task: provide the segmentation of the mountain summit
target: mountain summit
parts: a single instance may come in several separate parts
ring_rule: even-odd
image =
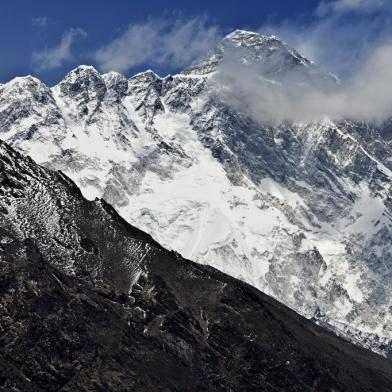
[[[287,78],[287,74],[296,74],[297,77],[308,78],[308,82],[316,83],[320,80],[329,80],[331,83],[336,82],[336,78],[329,74],[324,72],[315,64],[300,54],[276,36],[266,36],[258,33],[242,30],[236,30],[224,37],[214,50],[204,59],[200,62],[196,63],[184,71],[185,74],[207,75],[218,70],[224,65],[239,65],[256,70],[264,76],[280,79],[281,78]]]

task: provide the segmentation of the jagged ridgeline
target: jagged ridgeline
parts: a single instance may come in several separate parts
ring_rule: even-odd
[[[164,247],[178,251],[185,257],[203,264],[209,264],[260,289],[303,315],[331,328],[355,342],[386,355],[391,355],[392,323],[391,207],[390,190],[392,163],[388,126],[347,121],[272,122],[255,113],[252,96],[244,96],[232,86],[251,70],[262,86],[300,85],[298,98],[304,86],[321,86],[332,91],[340,82],[277,38],[244,31],[236,31],[226,37],[206,58],[179,74],[162,78],[149,70],[128,79],[114,72],[102,75],[90,66],[77,67],[52,89],[33,77],[17,78],[0,87],[0,138],[45,166],[63,171],[77,184],[88,199],[102,197],[115,208],[126,221],[148,233]],[[103,273],[103,266],[96,273]]]
[[[198,265],[164,249],[149,236],[125,222],[112,207],[102,200],[86,201],[74,183],[61,173],[42,168],[1,142],[0,147],[0,391],[208,391],[219,390],[302,391],[306,390],[331,391],[390,391],[392,387],[392,366],[390,361],[336,337],[255,289],[210,267]]]

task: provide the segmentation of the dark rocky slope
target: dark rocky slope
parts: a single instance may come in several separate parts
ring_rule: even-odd
[[[78,189],[64,175],[43,169],[1,142],[0,152],[0,391],[226,391],[392,391],[392,365],[390,361],[341,340],[251,287],[209,267],[197,265],[163,249],[147,235],[129,225],[108,205],[101,201],[89,202],[83,199]]]

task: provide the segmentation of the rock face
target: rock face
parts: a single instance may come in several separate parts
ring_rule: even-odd
[[[86,201],[76,186],[65,175],[42,168],[0,142],[0,391],[180,391],[249,390],[272,391],[390,391],[392,387],[392,362],[337,337],[250,286],[209,267],[196,264],[162,248],[148,235],[129,225],[104,200]]]
[[[115,208],[125,220],[148,233],[162,245],[202,264],[209,264],[260,289],[303,315],[331,328],[356,342],[386,355],[392,355],[391,185],[392,171],[389,124],[382,126],[346,121],[337,123],[327,119],[319,122],[283,123],[272,126],[257,122],[245,113],[234,109],[217,93],[215,79],[226,62],[257,70],[270,83],[285,84],[287,74],[295,74],[300,84],[326,84],[331,88],[340,82],[278,39],[244,31],[235,31],[224,39],[207,58],[177,75],[161,78],[150,70],[127,79],[116,73],[100,74],[92,67],[82,66],[72,71],[56,86],[50,89],[33,77],[18,78],[0,87],[0,137],[45,166],[63,171],[77,184],[87,199],[103,198]]]

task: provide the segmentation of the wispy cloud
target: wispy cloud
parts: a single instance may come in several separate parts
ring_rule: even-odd
[[[296,20],[288,20],[275,24],[262,25],[259,30],[262,34],[273,34],[282,38],[308,58],[315,61],[327,69],[343,77],[347,77],[359,67],[376,47],[383,45],[392,38],[392,2],[381,0],[338,0],[326,2],[322,0],[310,16],[310,21]]]
[[[73,57],[72,50],[72,46],[74,42],[77,38],[86,38],[87,34],[85,31],[80,28],[72,28],[64,33],[58,45],[50,48],[46,48],[43,50],[38,52],[34,52],[32,58],[36,66],[39,71],[56,68],[60,66],[65,62],[71,60]]]
[[[47,27],[48,23],[48,17],[44,16],[38,16],[40,17],[36,17],[32,18],[31,23],[33,27],[37,27],[42,28]]]
[[[316,13],[321,16],[324,16],[329,13],[336,13],[359,12],[371,12],[382,8],[387,6],[387,1],[389,2],[391,0],[336,0],[332,1],[321,1],[316,10]]]
[[[205,18],[194,18],[189,20],[179,19],[174,21],[170,21],[162,19],[152,19],[144,23],[130,25],[122,35],[118,37],[108,44],[100,48],[95,54],[95,59],[102,70],[106,71],[113,70],[121,72],[125,72],[138,65],[146,64],[155,65],[165,65],[177,67],[187,65],[197,58],[204,54],[216,44],[220,37],[220,31],[218,27],[209,25]]]

